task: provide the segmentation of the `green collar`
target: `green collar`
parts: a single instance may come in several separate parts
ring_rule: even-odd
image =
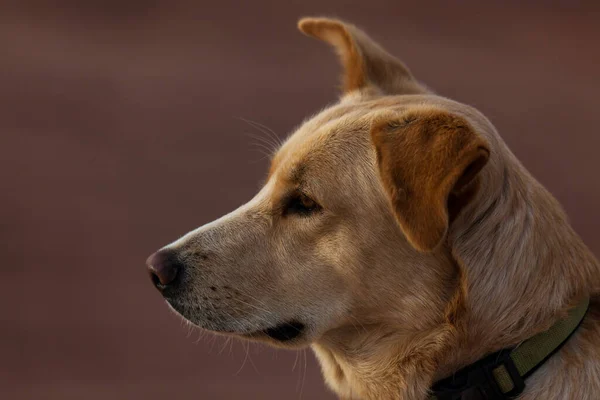
[[[561,348],[580,325],[587,311],[589,304],[589,298],[587,298],[571,310],[566,318],[559,321],[548,330],[536,335],[517,346],[511,349],[505,349],[487,356],[483,359],[460,370],[450,377],[437,382],[432,387],[430,400],[452,400],[471,399],[501,400],[514,398],[523,392],[525,385],[525,379],[529,376],[557,351]]]

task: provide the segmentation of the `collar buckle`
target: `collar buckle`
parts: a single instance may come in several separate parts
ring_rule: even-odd
[[[525,382],[519,373],[510,355],[510,351],[501,351],[490,355],[469,367],[458,372],[452,376],[441,381],[434,385],[433,390],[438,400],[504,400],[511,399],[522,393],[525,387]],[[499,369],[503,367],[512,382],[512,388],[507,392],[503,391],[494,375],[494,371]]]

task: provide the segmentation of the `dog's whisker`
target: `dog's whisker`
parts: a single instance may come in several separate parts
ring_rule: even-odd
[[[234,341],[232,337],[232,340],[230,342],[230,348],[229,353],[232,357],[233,355],[233,347],[234,343],[238,342],[236,341]]]
[[[211,340],[209,342],[211,346],[209,349],[209,354],[211,354],[217,341],[217,335],[213,334],[212,336],[211,334]]]
[[[250,307],[254,308],[258,310],[266,313],[270,315],[275,315],[275,314],[268,310],[264,308],[249,303],[237,298],[232,298],[235,300]]]
[[[268,305],[263,301],[257,298],[246,292],[242,292],[241,294],[245,297],[247,297],[262,306],[267,307]],[[265,310],[263,311],[267,311],[267,312],[269,311]]]
[[[268,157],[272,157],[273,153],[274,155],[274,150],[260,143],[251,143],[250,145],[254,147],[262,153],[260,154],[262,154]]]
[[[243,341],[242,343],[242,348],[244,348],[246,349],[244,358],[241,366],[234,375],[235,376],[237,376],[243,369],[248,359],[249,353],[249,345],[245,347],[244,346]]]
[[[251,357],[250,351],[249,351],[251,344],[250,342],[247,342],[248,350],[248,359],[253,368],[256,373],[260,374],[257,367],[256,366]],[[256,348],[256,346],[252,346],[255,348]]]
[[[271,137],[275,139],[276,140],[280,140],[279,136],[277,134],[274,130],[263,124],[257,121],[246,119],[246,121],[259,127],[260,127],[267,131],[266,132],[271,134]]]
[[[264,155],[264,156],[260,158],[257,160],[252,160],[251,163],[254,164],[255,164],[262,161],[266,159],[269,159],[270,157],[270,155]]]
[[[243,323],[239,321],[231,315],[231,314],[224,310],[221,311],[229,317],[229,319],[234,325],[238,327],[235,329],[241,332],[245,330],[247,328],[246,327]],[[241,310],[235,310],[239,312]]]
[[[250,143],[250,146],[255,150],[262,154],[264,157],[262,158],[273,158],[274,154],[275,154],[276,150],[269,145],[262,143]]]
[[[246,135],[258,140],[267,145],[268,145],[272,152],[275,152],[282,145],[278,138],[270,136],[267,132],[251,124],[250,125],[251,127],[258,130],[264,136],[259,135],[255,135],[249,132],[245,132]]]
[[[265,125],[258,122],[247,119],[246,118],[238,117],[240,119],[256,129],[269,136],[270,138],[275,140],[275,141],[278,145],[278,147],[282,145],[281,140],[277,134],[270,128]]]
[[[305,382],[307,370],[307,359],[308,357],[306,351],[308,350],[304,349],[302,351],[304,358],[304,368],[300,390],[300,399],[301,399],[303,394],[303,390]]]
[[[223,345],[219,351],[218,355],[221,355],[222,353],[229,343],[229,340],[230,342],[232,338],[230,337],[226,337]]]
[[[295,360],[292,367],[292,372],[295,371],[296,366],[298,362],[299,354],[301,352],[296,352],[295,359]]]
[[[276,141],[272,138],[254,134],[250,132],[244,132],[244,134],[262,142],[263,143],[268,145],[274,149],[275,149],[281,145],[280,143]]]
[[[275,153],[277,149],[276,144],[274,144],[261,138],[257,137],[253,137],[253,138],[258,141],[254,142],[251,142],[250,145],[253,146],[262,148],[268,152],[271,155],[275,154]]]

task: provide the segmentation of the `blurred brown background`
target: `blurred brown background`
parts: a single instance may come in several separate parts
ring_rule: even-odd
[[[408,64],[417,77],[442,94],[476,106],[488,115],[520,159],[563,203],[575,227],[595,253],[600,255],[600,160],[597,155],[600,144],[600,28],[598,7],[578,2],[479,2],[327,1],[98,1],[0,2],[0,175],[2,299],[0,303],[0,398],[5,399],[330,399],[311,353],[300,354],[251,345],[249,360],[243,345],[209,337],[196,343],[199,333],[189,331],[168,310],[147,278],[143,260],[153,251],[191,229],[224,214],[250,198],[265,175],[268,163],[250,135],[260,134],[237,117],[263,122],[284,138],[303,118],[336,98],[338,63],[328,46],[302,36],[294,27],[299,16],[320,14],[336,16],[355,22]]]

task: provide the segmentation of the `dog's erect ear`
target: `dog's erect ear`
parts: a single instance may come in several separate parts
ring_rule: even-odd
[[[363,32],[354,26],[334,19],[322,18],[302,18],[298,23],[298,28],[305,34],[327,42],[335,48],[340,57],[344,70],[344,89],[346,93],[370,87],[379,89],[385,94],[412,94],[427,93],[426,89],[420,86],[408,69],[403,63],[388,53]]]
[[[487,162],[489,157],[489,145],[464,119],[441,110],[424,108],[407,111],[398,115],[385,116],[374,121],[371,131],[371,137],[377,153],[377,162],[381,180],[385,189],[390,197],[395,217],[410,243],[420,251],[432,251],[445,239],[451,220],[462,207],[471,200],[478,187],[477,175]]]

